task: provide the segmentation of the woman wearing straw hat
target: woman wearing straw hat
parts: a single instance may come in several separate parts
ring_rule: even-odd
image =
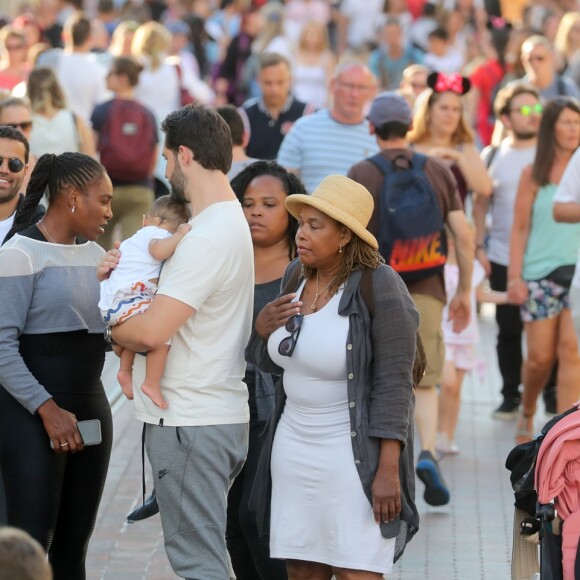
[[[282,282],[282,294],[259,313],[247,352],[248,358],[264,370],[282,375],[276,391],[276,408],[269,422],[252,497],[260,525],[264,525],[271,472],[271,557],[286,559],[290,579],[330,580],[333,573],[338,580],[378,579],[388,573],[419,525],[414,500],[413,442],[413,414],[414,400],[412,376],[418,314],[403,282],[379,256],[377,240],[365,229],[373,211],[373,198],[364,187],[343,176],[331,175],[310,196],[295,194],[286,199],[287,210],[298,219],[297,248],[299,258],[288,266]]]

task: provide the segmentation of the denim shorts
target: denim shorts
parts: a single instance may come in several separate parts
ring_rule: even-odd
[[[556,317],[566,308],[570,308],[569,295],[569,289],[563,287],[547,279],[532,281],[526,281],[529,294],[527,301],[520,308],[520,314],[523,322],[530,322],[548,319]]]

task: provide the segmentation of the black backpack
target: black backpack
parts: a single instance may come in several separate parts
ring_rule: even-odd
[[[508,455],[505,466],[511,473],[510,478],[515,497],[514,506],[526,512],[531,516],[536,516],[537,500],[536,486],[534,482],[536,462],[539,450],[542,443],[549,430],[559,421],[571,413],[579,411],[576,407],[572,407],[563,413],[553,418],[545,424],[540,433],[536,438],[529,442],[520,444],[513,448]]]
[[[378,205],[379,218],[378,239],[380,252],[386,261],[402,278],[406,283],[424,279],[442,272],[447,258],[447,241],[442,213],[433,188],[423,170],[427,156],[415,152],[410,160],[403,154],[390,161],[380,153],[368,159],[385,175]]]

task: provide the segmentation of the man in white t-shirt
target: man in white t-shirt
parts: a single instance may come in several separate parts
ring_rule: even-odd
[[[157,295],[146,312],[106,331],[108,336],[121,345],[137,352],[149,351],[172,339],[161,384],[162,393],[168,404],[167,410],[156,407],[150,399],[135,389],[135,416],[146,423],[145,445],[153,472],[168,558],[174,570],[180,577],[208,580],[222,580],[233,577],[225,542],[227,491],[241,469],[247,453],[249,412],[247,389],[243,381],[245,369],[244,350],[249,338],[252,318],[254,275],[252,242],[246,219],[227,179],[232,157],[231,135],[227,124],[215,111],[198,104],[179,109],[167,116],[162,125],[165,134],[164,155],[167,161],[166,175],[172,187],[172,196],[190,202],[192,211],[191,229],[162,268]]]
[[[0,126],[0,246],[13,226],[16,210],[25,198],[20,195],[22,184],[28,169],[29,145],[23,134],[16,129],[8,126]]]
[[[506,129],[506,136],[498,147],[490,146],[483,151],[482,156],[493,184],[493,193],[491,197],[477,196],[474,203],[473,214],[476,230],[476,257],[484,267],[490,279],[491,289],[504,292],[508,287],[507,270],[515,200],[522,169],[534,161],[538,133],[542,110],[537,90],[530,85],[522,82],[512,82],[498,92],[494,106],[496,115]],[[510,305],[496,306],[496,318],[498,325],[497,350],[498,362],[502,379],[502,402],[492,415],[497,419],[511,419],[517,416],[520,400],[519,386],[521,381],[522,351],[522,335],[523,329],[518,306]],[[486,218],[488,211],[491,215],[491,224],[486,245]]]
[[[106,85],[107,69],[98,60],[96,55],[90,52],[92,46],[91,35],[91,24],[89,19],[81,13],[75,13],[67,19],[63,32],[65,48],[56,58],[56,74],[62,86],[69,108],[86,122],[90,123],[91,114],[96,105],[110,98],[110,94],[107,90]],[[47,63],[50,63],[50,56],[47,56]]]

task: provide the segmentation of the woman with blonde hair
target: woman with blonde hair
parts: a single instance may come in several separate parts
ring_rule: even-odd
[[[27,92],[32,111],[32,131],[30,137],[30,148],[32,153],[38,156],[48,153],[59,155],[65,152],[81,152],[95,157],[95,148],[91,132],[82,119],[67,108],[66,100],[61,86],[53,70],[47,67],[40,67],[32,70],[29,76],[27,86]]]
[[[121,22],[116,26],[111,38],[111,42],[108,51],[113,57],[118,56],[131,56],[132,52],[132,43],[136,32],[139,27],[139,23],[133,20],[127,20]]]
[[[165,61],[169,52],[171,41],[171,33],[160,23],[152,21],[141,25],[135,32],[132,44],[132,54],[144,67],[140,74],[138,83],[134,90],[134,98],[154,113],[158,126],[159,142],[163,143],[163,136],[159,125],[161,120],[181,106],[180,88],[181,84],[177,68]],[[158,148],[158,160],[154,174],[157,180],[166,183],[165,175],[165,164],[161,154],[163,148]]]
[[[329,85],[336,62],[334,54],[330,51],[327,27],[320,22],[310,21],[301,31],[297,48],[293,73],[293,92],[297,99],[303,102],[311,103],[320,108],[327,106],[329,94]]]
[[[427,81],[429,88],[422,93],[417,101],[412,130],[408,137],[413,148],[421,153],[436,157],[448,163],[456,179],[460,195],[463,203],[469,191],[486,196],[491,195],[492,185],[484,164],[474,143],[474,133],[468,124],[464,114],[463,96],[469,91],[471,84],[468,79],[458,74],[447,75],[442,73],[432,72]]]
[[[27,50],[26,37],[24,33],[16,30],[10,26],[5,26],[0,32],[0,46],[2,54],[0,62],[0,89],[5,89],[10,91],[17,85],[26,79],[28,75],[29,69],[27,58]]]
[[[571,79],[580,87],[580,12],[568,12],[562,18],[555,38],[554,45],[559,73]]]

